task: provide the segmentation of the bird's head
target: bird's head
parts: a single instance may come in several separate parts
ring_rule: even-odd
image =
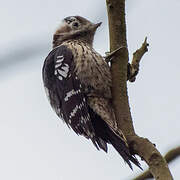
[[[64,18],[61,24],[56,31],[53,37],[53,47],[55,47],[59,45],[63,42],[67,40],[75,40],[75,39],[84,41],[90,45],[92,45],[94,37],[96,30],[101,24],[101,22],[96,24],[92,23],[86,19],[80,16],[70,16],[65,18]]]

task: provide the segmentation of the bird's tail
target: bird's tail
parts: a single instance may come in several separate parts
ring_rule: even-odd
[[[127,145],[124,140],[117,135],[111,130],[109,128],[108,135],[109,138],[108,138],[110,142],[113,146],[118,152],[122,157],[124,160],[129,166],[132,170],[133,170],[131,162],[133,163],[141,169],[142,169],[140,164],[134,155],[130,153],[129,147]]]
[[[107,152],[107,143],[109,143],[113,145],[113,146],[118,152],[129,166],[132,169],[131,161],[133,163],[141,169],[142,169],[139,162],[138,161],[134,155],[130,153],[128,145],[126,142],[124,135],[120,132],[117,134],[115,133],[101,117],[90,108],[89,108],[88,112],[89,111],[92,122],[92,124],[94,128],[96,136],[95,139],[91,139],[98,150],[99,148],[102,149],[106,152]]]

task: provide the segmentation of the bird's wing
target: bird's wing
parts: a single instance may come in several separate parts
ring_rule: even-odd
[[[77,77],[74,71],[74,66],[73,55],[70,49],[62,45],[51,52],[46,59],[43,69],[43,79],[47,95],[51,105],[59,117],[60,117],[65,121],[67,125],[73,129],[77,134],[83,135],[87,138],[90,138],[95,146],[98,148],[99,147],[105,150],[107,149],[106,144],[100,139],[96,136],[94,130],[88,110],[87,98],[83,92],[83,88],[81,82]]]

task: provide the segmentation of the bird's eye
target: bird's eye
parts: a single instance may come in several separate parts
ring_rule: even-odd
[[[74,22],[73,25],[74,27],[78,27],[80,25],[76,22]]]
[[[65,21],[69,24],[72,22],[69,20]]]

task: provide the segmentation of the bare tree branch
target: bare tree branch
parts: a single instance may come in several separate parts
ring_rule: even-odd
[[[166,159],[167,163],[169,163],[176,159],[180,156],[180,146],[178,147],[177,147],[173,149],[168,152],[167,153],[164,157]],[[153,178],[153,177],[149,170],[146,171],[135,178],[132,180],[144,180],[149,178]]]
[[[165,160],[158,151],[155,147],[148,139],[140,137],[134,133],[135,132],[130,111],[129,102],[127,92],[127,66],[129,58],[128,53],[126,35],[125,9],[125,0],[106,0],[108,16],[109,23],[110,43],[110,53],[119,47],[126,46],[119,52],[117,52],[116,57],[112,61],[111,70],[113,83],[112,88],[113,104],[117,120],[118,126],[124,133],[130,146],[134,153],[138,154],[149,166],[154,178],[160,180],[171,180],[172,176],[170,172],[167,164]]]
[[[141,47],[142,48],[140,48],[133,53],[133,56],[132,63],[128,65],[130,65],[129,72],[130,70],[128,79],[130,82],[134,82],[139,71],[139,65],[142,57],[148,50],[149,43],[148,45],[147,41],[147,37],[146,37]]]

